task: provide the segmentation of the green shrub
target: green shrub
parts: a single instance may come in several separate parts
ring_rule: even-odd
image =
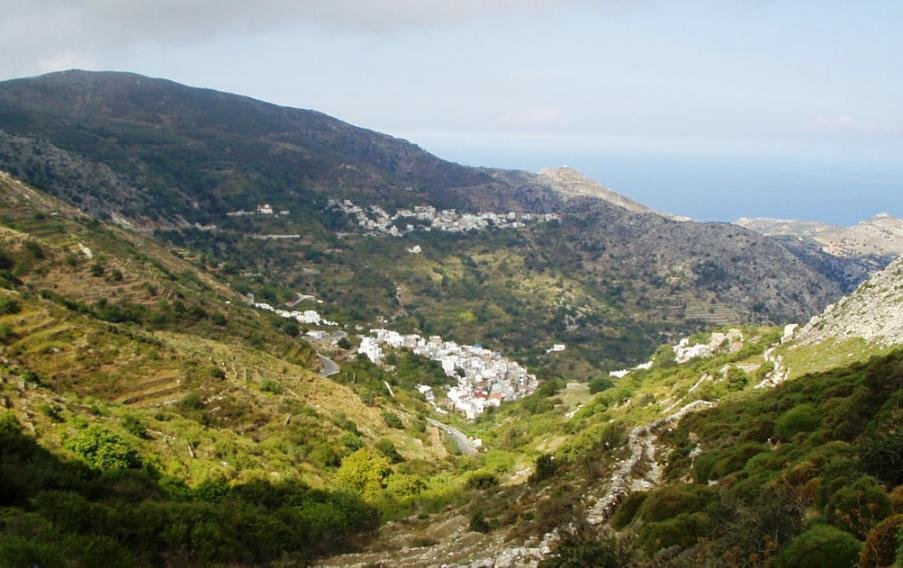
[[[596,539],[594,535],[576,535],[567,533],[550,556],[540,562],[539,568],[619,568],[626,565],[618,555],[616,542],[612,539]]]
[[[669,345],[661,345],[655,352],[652,357],[653,369],[663,369],[672,368],[677,365],[674,349]]]
[[[607,390],[614,386],[614,382],[610,378],[606,377],[598,377],[591,380],[589,384],[589,393],[594,394]]]
[[[476,512],[472,513],[469,522],[469,529],[474,532],[487,533],[492,529],[485,517],[485,513],[479,509]]]
[[[278,382],[274,380],[270,379],[264,379],[260,384],[260,390],[263,392],[279,395],[283,393],[283,389],[282,385]]]
[[[383,412],[383,417],[385,422],[389,427],[399,429],[404,429],[403,423],[399,417],[395,414],[387,411]]]
[[[826,521],[860,538],[864,538],[871,528],[879,521],[891,514],[891,504],[888,496],[874,479],[868,476],[862,476],[853,483],[835,492],[829,500],[826,510]]]
[[[704,483],[708,481],[720,479],[726,475],[742,469],[750,459],[766,450],[766,446],[755,443],[742,443],[724,449],[707,452],[697,457],[694,466],[694,475],[697,482]]]
[[[343,459],[336,475],[336,479],[339,484],[356,492],[367,498],[376,498],[385,486],[388,478],[392,471],[388,459],[384,456],[366,448],[362,448]]]
[[[338,467],[341,463],[341,457],[337,451],[332,446],[327,443],[319,443],[314,446],[309,455],[309,458],[314,462],[324,467]]]
[[[376,449],[393,463],[399,463],[404,460],[403,458],[399,453],[394,443],[389,438],[380,438],[375,445]]]
[[[558,465],[552,455],[546,454],[541,454],[535,461],[535,467],[533,472],[528,479],[532,483],[540,482],[553,476],[558,469]]]
[[[147,434],[144,424],[135,416],[130,414],[124,417],[121,422],[123,429],[135,436],[143,439]]]
[[[899,428],[886,435],[870,441],[863,445],[861,452],[861,461],[864,469],[889,486],[894,487],[903,484],[903,428]]]
[[[387,493],[396,499],[407,499],[415,497],[424,491],[427,486],[425,482],[421,476],[413,474],[407,474],[395,473],[389,476],[386,485],[386,489]]]
[[[184,398],[180,400],[178,406],[184,410],[193,411],[202,410],[205,406],[203,400],[200,394],[196,392],[191,392],[184,397]]]
[[[467,489],[477,489],[481,490],[496,487],[499,483],[498,478],[492,473],[485,471],[479,471],[470,475],[467,480],[466,485]]]
[[[816,525],[793,539],[778,557],[775,566],[777,568],[850,568],[856,564],[862,545],[855,537],[830,525]]]
[[[701,485],[678,484],[666,486],[650,492],[639,508],[637,517],[648,523],[665,521],[682,513],[700,512],[706,510],[717,497],[717,491],[713,488]]]
[[[781,441],[789,441],[798,433],[811,431],[817,428],[820,423],[820,418],[817,410],[813,404],[805,403],[797,406],[789,410],[780,416],[775,424],[775,434]]]
[[[639,534],[639,542],[641,547],[650,552],[672,547],[688,548],[696,543],[699,537],[706,535],[710,532],[711,522],[707,514],[699,512],[693,513],[682,513],[663,521],[645,524]]]
[[[621,503],[612,518],[612,527],[617,530],[621,530],[630,524],[634,519],[639,509],[649,493],[641,491],[636,491],[629,494]]]
[[[91,425],[66,441],[66,447],[82,457],[91,465],[103,471],[119,471],[129,469],[140,469],[148,466],[139,451],[124,438],[100,425]]]
[[[14,298],[4,296],[0,296],[0,315],[9,315],[18,313],[22,310],[19,304]]]

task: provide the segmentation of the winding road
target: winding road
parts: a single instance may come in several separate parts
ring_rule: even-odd
[[[437,421],[431,418],[426,418],[428,423],[446,432],[455,442],[459,450],[462,454],[469,455],[474,455],[477,453],[477,449],[472,443],[467,435],[457,429]]]
[[[319,374],[324,377],[328,377],[338,373],[340,369],[337,363],[330,359],[322,355],[318,354],[317,355],[322,365],[322,368]]]

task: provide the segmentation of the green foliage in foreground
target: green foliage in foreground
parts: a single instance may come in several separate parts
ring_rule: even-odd
[[[0,554],[0,565],[5,567],[60,566],[138,566],[159,565],[202,566],[212,565],[249,566],[269,565],[277,561],[302,566],[317,556],[347,548],[352,535],[373,529],[378,521],[376,511],[352,494],[319,491],[295,484],[277,485],[256,481],[235,487],[216,480],[192,491],[173,479],[156,479],[124,438],[100,428],[88,427],[70,441],[72,447],[92,465],[62,461],[25,435],[13,415],[0,415]]]
[[[670,482],[647,493],[626,498],[612,520],[615,528],[622,531],[636,560],[656,559],[657,565],[678,565],[682,553],[728,565],[751,566],[758,562],[779,567],[849,567],[855,565],[865,540],[871,543],[868,549],[886,559],[898,545],[893,536],[898,529],[893,514],[899,510],[900,469],[891,466],[903,458],[900,432],[903,422],[903,350],[899,349],[886,356],[790,381],[772,390],[721,403],[719,407],[687,416],[675,430],[662,433],[661,440],[675,448],[665,475]],[[690,476],[696,483],[681,481]]]

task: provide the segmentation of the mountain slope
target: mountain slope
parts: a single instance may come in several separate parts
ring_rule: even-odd
[[[124,225],[154,231],[171,245],[203,252],[233,286],[290,302],[299,292],[327,300],[333,319],[364,326],[388,319],[406,331],[431,330],[463,342],[490,344],[551,373],[574,377],[644,359],[668,334],[692,332],[705,322],[804,320],[836,300],[857,276],[818,259],[836,258],[816,250],[800,254],[774,240],[729,225],[672,221],[567,169],[534,173],[465,167],[441,160],[406,142],[349,125],[316,112],[281,107],[242,97],[130,74],[71,71],[0,83],[0,167],[92,214]],[[354,218],[329,207],[328,199],[350,200],[353,206],[378,205],[389,214],[425,205],[473,213],[554,212],[558,221],[453,234],[415,230],[399,238],[366,235]],[[572,347],[567,358],[543,357],[550,344],[561,342]],[[258,204],[270,203],[276,215],[255,215]]]
[[[797,237],[803,240],[819,244],[826,252],[838,257],[871,259],[892,258],[903,255],[903,221],[884,212],[850,227],[845,227],[810,221],[758,218],[741,218],[734,223],[766,235]]]
[[[235,95],[187,87],[172,82],[129,74],[70,71],[5,82],[0,87],[0,127],[5,133],[2,167],[50,191],[59,191],[60,178],[90,178],[97,201],[84,204],[96,214],[119,207],[121,214],[208,221],[212,213],[252,207],[264,199],[281,206],[296,206],[319,191],[387,200],[409,189],[435,205],[444,205],[437,189],[474,186],[492,183],[490,175],[443,161],[402,140],[355,127],[314,111],[286,108]],[[62,175],[41,161],[47,152],[57,156]],[[125,187],[141,201],[131,206],[120,193]]]
[[[861,285],[857,291],[827,308],[823,314],[812,318],[798,334],[797,341],[803,344],[821,343],[830,338],[841,341],[851,338],[860,338],[883,345],[891,345],[903,343],[903,257],[893,262],[880,272]]]

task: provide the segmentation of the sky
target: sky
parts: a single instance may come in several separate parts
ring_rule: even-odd
[[[655,208],[700,219],[728,221],[743,216],[802,218],[849,224],[883,211],[903,215],[903,1],[889,0],[479,0],[0,0],[0,80],[72,68],[130,71],[246,95],[289,106],[316,109],[349,122],[410,140],[441,157],[471,165],[535,169],[565,165],[578,168],[603,184]]]

